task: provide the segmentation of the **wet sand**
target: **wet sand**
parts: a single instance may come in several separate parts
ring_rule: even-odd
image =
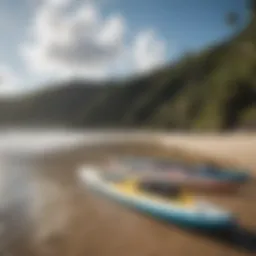
[[[82,163],[89,162],[99,163],[106,156],[115,154],[126,153],[156,155],[168,155],[170,151],[149,145],[141,145],[80,147],[71,151],[66,151],[25,160],[10,158],[2,163],[1,167],[5,178],[1,181],[4,185],[1,194],[4,198],[0,214],[0,255],[22,255],[26,256],[35,255],[77,256],[81,255],[100,256],[124,256],[128,255],[139,256],[175,255],[184,256],[189,255],[226,256],[255,255],[256,234],[244,232],[245,230],[233,233],[233,238],[228,233],[223,236],[210,236],[181,229],[173,225],[160,222],[134,211],[126,209],[120,205],[96,196],[87,191],[78,181],[75,174],[78,166]],[[210,196],[211,200],[234,211],[240,217],[242,227],[248,230],[256,230],[256,184],[249,184],[241,190],[240,195],[232,196]]]

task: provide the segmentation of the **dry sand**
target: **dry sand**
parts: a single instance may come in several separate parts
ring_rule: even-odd
[[[168,139],[159,139],[159,141],[168,147],[173,147],[177,146],[183,150],[185,149],[191,153],[191,155],[195,155],[203,157],[207,157],[213,160],[216,160],[223,163],[227,162],[233,165],[246,168],[256,172],[256,133],[248,133],[250,134],[242,133],[239,134],[235,133],[234,134],[212,135],[179,135],[181,136],[172,135],[168,136]]]
[[[184,256],[189,255],[226,256],[255,255],[255,247],[256,243],[255,234],[235,232],[231,239],[230,235],[214,237],[196,233],[165,224],[131,210],[126,209],[114,203],[93,195],[86,190],[76,179],[76,169],[81,163],[90,162],[99,162],[109,155],[130,153],[135,154],[161,155],[165,156],[178,154],[177,151],[171,152],[167,149],[149,144],[131,145],[120,146],[80,147],[71,151],[60,152],[56,154],[26,161],[21,163],[13,161],[9,164],[8,173],[13,178],[8,181],[14,189],[16,185],[14,177],[19,180],[19,188],[29,192],[23,193],[17,192],[20,196],[13,196],[12,203],[3,210],[1,216],[2,224],[0,231],[1,239],[0,255],[22,255],[26,256],[35,255],[77,256],[81,255],[96,256],[150,256],[167,255]],[[256,230],[256,187],[252,182],[242,189],[240,194],[235,196],[210,196],[211,200],[232,210],[239,216],[242,226],[247,229]],[[22,167],[23,173],[22,178],[17,176],[16,169]],[[239,153],[239,159],[244,159],[248,156],[245,152],[245,158]],[[256,164],[252,166],[254,160],[248,164],[254,168]],[[249,150],[256,152],[256,147]],[[232,146],[230,151],[234,151]]]

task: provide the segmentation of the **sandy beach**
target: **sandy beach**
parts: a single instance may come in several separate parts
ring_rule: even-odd
[[[130,255],[134,256],[173,255],[198,255],[219,256],[228,255],[232,256],[249,255],[255,255],[256,233],[256,187],[254,181],[246,185],[238,195],[207,196],[210,200],[233,211],[239,218],[241,229],[232,235],[219,236],[197,233],[181,229],[171,224],[166,224],[131,210],[126,209],[120,205],[91,194],[78,180],[76,174],[77,168],[84,163],[99,163],[109,155],[122,154],[142,154],[162,156],[173,156],[173,151],[169,147],[181,147],[190,150],[194,149],[196,153],[213,154],[219,158],[232,158],[226,155],[228,151],[244,166],[255,170],[256,163],[252,152],[256,152],[255,137],[242,140],[240,136],[236,141],[236,147],[234,138],[229,143],[221,138],[218,145],[217,138],[211,138],[208,142],[204,139],[199,140],[186,138],[187,143],[181,138],[175,142],[169,139],[170,146],[163,146],[153,143],[116,143],[92,146],[83,144],[70,146],[66,149],[48,153],[46,149],[34,157],[28,158],[18,158],[18,152],[2,159],[1,169],[0,192],[1,207],[0,218],[0,255],[40,255],[73,256],[77,255],[106,256],[121,256]],[[206,151],[207,145],[211,145],[211,150]]]

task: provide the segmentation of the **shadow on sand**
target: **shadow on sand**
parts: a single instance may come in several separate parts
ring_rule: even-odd
[[[241,227],[237,225],[231,228],[225,230],[215,231],[196,230],[196,229],[191,230],[190,228],[189,231],[196,233],[197,235],[207,237],[218,242],[222,243],[234,248],[252,253],[256,253],[256,231],[249,230]],[[187,230],[188,230],[187,228],[183,228]]]

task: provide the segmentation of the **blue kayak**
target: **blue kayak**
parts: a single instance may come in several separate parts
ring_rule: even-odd
[[[124,205],[153,216],[159,219],[175,223],[182,226],[193,228],[216,230],[229,228],[235,225],[236,221],[233,214],[210,203],[198,199],[177,189],[177,187],[171,187],[163,189],[162,185],[157,187],[150,184],[144,184],[144,186],[137,180],[121,177],[121,179],[116,178],[112,175],[104,174],[102,171],[91,168],[84,167],[79,170],[79,177],[89,190],[96,192],[106,197],[116,201]],[[165,195],[167,191],[169,195]],[[159,193],[160,189],[163,192]]]
[[[195,168],[195,172],[205,177],[211,177],[215,179],[226,181],[241,182],[245,182],[249,180],[250,180],[251,177],[249,173],[247,172],[233,170],[227,169],[223,169],[212,165],[202,164],[204,165],[200,165]]]
[[[183,172],[188,172],[193,175],[215,179],[222,181],[233,182],[238,182],[240,183],[248,181],[251,177],[249,173],[247,172],[225,169],[215,166],[208,164],[203,164],[195,166],[192,166],[188,164],[184,163],[180,161],[173,161],[169,159],[161,159],[154,157],[153,158],[149,157],[135,157],[131,156],[129,157],[123,157],[114,161],[119,165],[122,165],[134,170],[139,171],[177,171],[178,168]]]

